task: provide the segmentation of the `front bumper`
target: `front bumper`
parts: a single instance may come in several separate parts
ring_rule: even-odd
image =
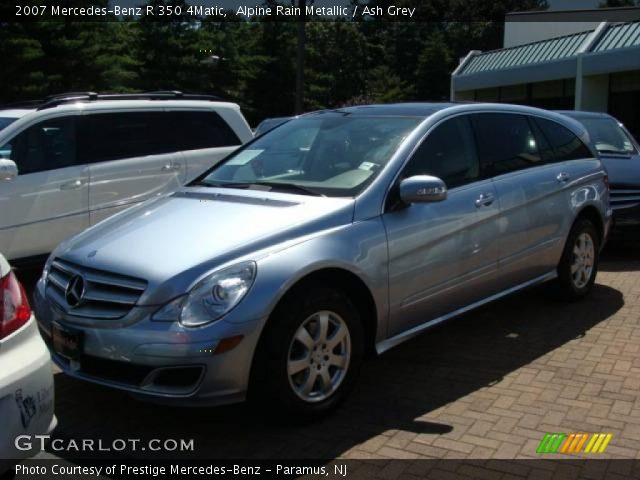
[[[200,328],[186,328],[175,322],[150,321],[150,317],[158,307],[134,307],[119,324],[109,321],[89,321],[90,325],[79,323],[77,318],[67,315],[44,295],[44,288],[41,279],[34,294],[36,311],[41,332],[50,349],[54,361],[64,373],[73,377],[102,385],[127,391],[144,400],[158,403],[191,406],[235,403],[245,399],[253,354],[258,339],[261,321],[233,323],[222,319]],[[54,349],[51,335],[53,322],[78,333],[83,337],[80,353],[72,359],[66,358]],[[240,343],[232,349],[223,353],[215,353],[221,340],[242,335]]]
[[[634,204],[636,205],[624,206],[620,206],[612,205],[613,211],[613,218],[615,227],[640,226],[640,204]]]

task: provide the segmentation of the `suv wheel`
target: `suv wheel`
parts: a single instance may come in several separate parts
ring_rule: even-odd
[[[264,402],[289,416],[294,413],[299,417],[307,417],[324,413],[335,407],[344,399],[355,383],[364,354],[364,337],[362,325],[357,311],[348,297],[339,292],[323,288],[312,288],[300,295],[293,295],[274,314],[265,332],[265,338],[257,354],[253,388],[259,393],[254,399],[260,403]]]
[[[592,223],[586,219],[579,219],[574,225],[570,233],[560,262],[558,266],[558,284],[561,295],[570,300],[580,299],[589,293],[593,286],[597,272],[599,256],[599,237]]]

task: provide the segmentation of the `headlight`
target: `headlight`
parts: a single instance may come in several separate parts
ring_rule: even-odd
[[[245,296],[253,283],[256,273],[256,262],[244,262],[211,274],[200,282],[187,294],[177,298],[167,304],[152,315],[152,320],[165,321],[174,321],[179,320],[181,324],[192,327],[206,324],[217,320],[234,308]]]
[[[41,274],[41,278],[43,285],[46,284],[47,279],[51,264],[53,261],[54,257],[53,252],[47,259],[44,266]]]

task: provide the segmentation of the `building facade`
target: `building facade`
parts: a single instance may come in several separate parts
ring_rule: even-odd
[[[608,112],[623,122],[636,137],[640,139],[640,8],[621,8],[563,12],[532,12],[509,14],[505,20],[504,48],[488,52],[470,51],[451,75],[451,99],[525,104],[551,109],[571,109]]]

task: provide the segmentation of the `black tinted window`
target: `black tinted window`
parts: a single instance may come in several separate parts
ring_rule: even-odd
[[[87,163],[158,154],[167,153],[173,150],[167,137],[168,130],[166,122],[167,118],[164,112],[120,112],[118,113],[92,114],[83,117],[82,132],[81,131],[83,160]]]
[[[469,121],[466,117],[456,117],[443,123],[428,135],[424,142],[420,145],[407,166],[403,175],[405,178],[416,175],[431,175],[441,178],[450,189],[470,182],[478,178],[479,172],[479,166],[474,143],[473,135]]]
[[[541,118],[536,118],[535,121],[538,124],[544,135],[551,145],[554,151],[556,161],[564,161],[592,157],[591,153],[578,137],[565,127],[556,122]]]
[[[169,112],[174,137],[177,144],[175,149],[178,151],[230,146],[240,145],[241,143],[238,137],[222,118],[215,112],[182,111],[180,112]]]
[[[76,164],[76,146],[75,123],[74,117],[66,117],[46,120],[30,127],[18,135],[14,139],[4,146],[0,150],[6,152],[6,155],[16,162],[20,174],[27,174],[72,166]]]
[[[1,130],[6,127],[12,123],[17,120],[17,118],[1,117],[0,118],[0,130]]]
[[[540,128],[532,117],[528,117],[530,126],[533,130],[537,144],[537,147],[541,157],[543,163],[551,163],[555,161],[555,154],[554,150],[542,132]]]
[[[522,115],[496,113],[472,114],[472,122],[475,133],[483,176],[490,177],[542,164],[542,159],[538,151],[536,139],[526,117]]]

